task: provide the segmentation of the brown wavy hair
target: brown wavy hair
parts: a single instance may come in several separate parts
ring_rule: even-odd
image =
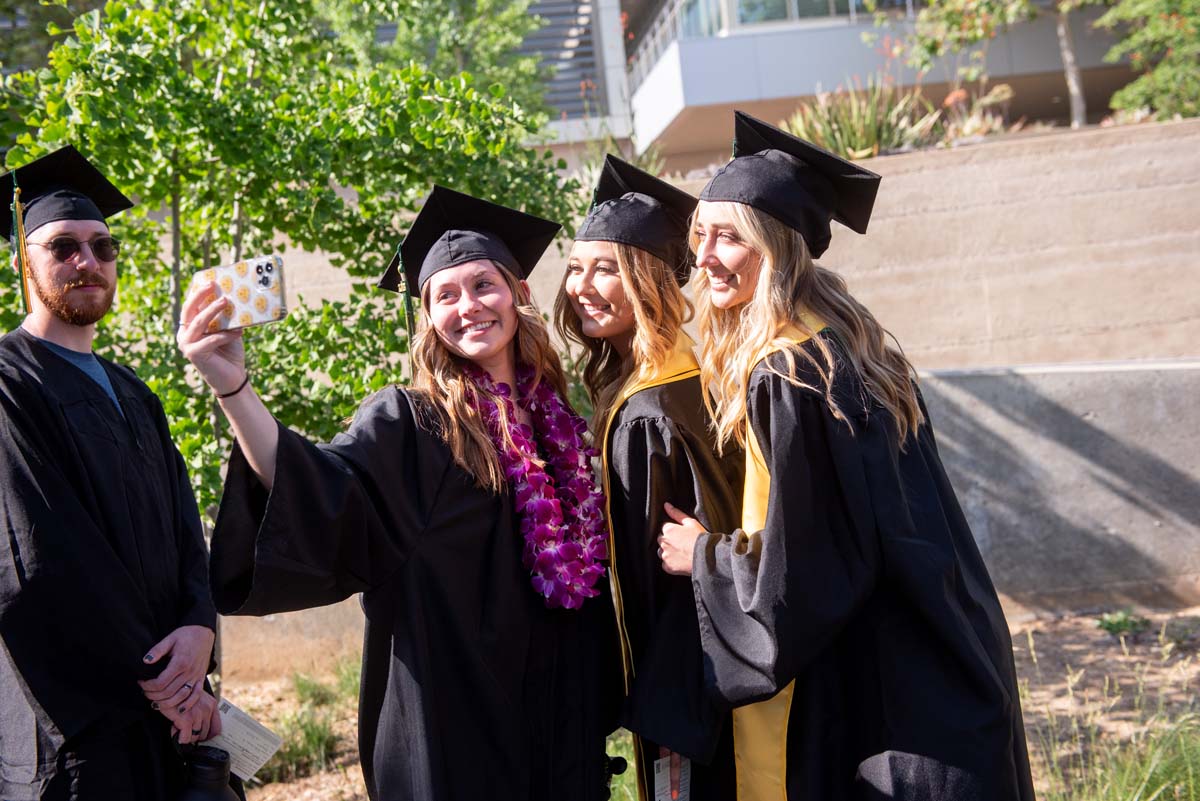
[[[788,362],[785,371],[772,370],[796,385],[805,385],[796,375],[796,359],[803,359],[816,370],[826,402],[836,418],[847,421],[832,392],[836,363],[831,349],[810,325],[814,317],[829,326],[845,346],[848,358],[871,398],[894,416],[900,445],[924,422],[915,387],[916,373],[894,338],[848,290],[842,277],[815,264],[801,235],[769,215],[741,203],[717,203],[729,214],[737,236],[763,260],[753,299],[734,308],[721,310],[711,303],[708,279],[702,269],[693,278],[701,342],[702,381],[712,394],[710,409],[722,448],[731,440],[746,446],[748,385],[751,372],[768,349],[779,348]],[[820,355],[819,360],[778,334],[787,324],[812,337]],[[694,252],[698,245],[694,224],[689,240]]]
[[[421,310],[411,352],[414,364],[413,394],[425,402],[419,405],[427,427],[437,433],[450,449],[455,463],[474,477],[478,486],[499,493],[506,487],[504,471],[476,399],[497,403],[495,395],[475,386],[463,372],[464,358],[452,352],[433,327],[427,308],[429,301],[428,291],[423,289]],[[547,326],[525,287],[508,270],[496,265],[512,293],[517,315],[517,329],[514,337],[516,362],[534,368],[535,382],[546,379],[562,397],[566,398],[566,381],[558,356],[551,345]],[[501,417],[501,428],[508,447],[513,447],[504,405],[497,402]]]
[[[672,267],[664,260],[640,248],[612,241],[626,302],[631,305],[636,320],[630,358],[623,359],[608,339],[591,337],[583,333],[582,323],[564,290],[569,271],[565,271],[555,303],[554,314],[557,331],[564,341],[578,343],[584,348],[582,364],[583,382],[593,406],[592,432],[602,432],[621,387],[635,370],[639,379],[651,378],[660,371],[671,355],[682,326],[692,318],[693,308],[677,284]]]

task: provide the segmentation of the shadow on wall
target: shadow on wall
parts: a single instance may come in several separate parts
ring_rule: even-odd
[[[926,377],[922,384],[944,462],[999,591],[1031,613],[1055,613],[1136,605],[1168,607],[1200,604],[1200,407],[1186,399],[1200,396],[1200,364],[1196,369],[944,374]]]

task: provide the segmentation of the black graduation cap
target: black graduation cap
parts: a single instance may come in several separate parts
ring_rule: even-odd
[[[103,222],[108,217],[132,207],[133,203],[105,178],[103,174],[72,146],[68,145],[12,171],[0,179],[0,231],[6,238],[13,235],[13,217],[5,212],[11,207],[14,194],[14,182],[20,189],[20,199],[23,206],[24,228],[27,234],[47,223],[62,220],[95,220]]]
[[[731,201],[751,206],[770,215],[802,235],[814,258],[820,258],[830,243],[830,219],[835,220],[862,235],[866,232],[880,180],[880,176],[740,111],[735,111],[734,159],[717,172],[701,193],[700,200],[718,202]]]
[[[440,186],[435,185],[379,282],[380,288],[399,292],[402,267],[409,294],[418,295],[425,282],[436,272],[475,260],[486,259],[496,262],[522,280],[527,277],[561,228],[559,224]]]
[[[673,268],[677,280],[682,284],[689,277],[691,262],[687,239],[689,221],[698,201],[691,195],[610,154],[606,157],[593,197],[593,205],[575,237],[576,241],[612,241],[640,248],[662,259]]]

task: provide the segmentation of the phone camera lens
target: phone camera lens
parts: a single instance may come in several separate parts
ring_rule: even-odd
[[[268,274],[269,273],[273,272],[274,266],[272,263],[268,262],[265,266],[265,270]]]
[[[261,264],[257,264],[255,270],[256,268],[256,272],[259,276],[263,274],[263,265]]]

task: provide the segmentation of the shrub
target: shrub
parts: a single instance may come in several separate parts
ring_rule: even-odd
[[[336,691],[343,701],[347,701],[353,704],[357,703],[360,692],[361,670],[361,659],[356,654],[343,656],[334,667]]]
[[[1114,637],[1135,636],[1148,628],[1150,622],[1145,618],[1137,615],[1130,609],[1124,609],[1116,612],[1104,613],[1097,621],[1097,627],[1102,629]]]
[[[1119,0],[1097,22],[1097,26],[1120,29],[1126,34],[1104,57],[1112,63],[1126,57],[1139,77],[1115,93],[1111,101],[1112,108],[1127,111],[1147,107],[1165,117],[1176,115],[1187,117],[1200,115],[1200,31],[1200,0]]]
[[[297,712],[287,715],[279,722],[278,727],[283,742],[279,750],[257,775],[257,779],[263,783],[286,781],[313,774],[328,768],[334,756],[338,738],[334,732],[329,715],[310,706],[303,706]]]
[[[785,130],[848,159],[860,159],[936,144],[941,136],[941,115],[921,94],[919,89],[903,93],[885,77],[873,76],[868,79],[865,89],[856,78],[852,88],[834,93],[821,93],[812,101],[801,104],[792,116],[781,124]]]
[[[960,88],[949,93],[943,102],[943,125],[942,144],[950,145],[960,140],[973,139],[1020,128],[1020,123],[1010,130],[1005,121],[1004,109],[1015,94],[1008,84],[996,84],[984,94],[972,93]]]
[[[299,673],[293,673],[293,685],[297,698],[302,706],[321,707],[331,705],[337,698],[337,693],[327,685],[305,674]]]

